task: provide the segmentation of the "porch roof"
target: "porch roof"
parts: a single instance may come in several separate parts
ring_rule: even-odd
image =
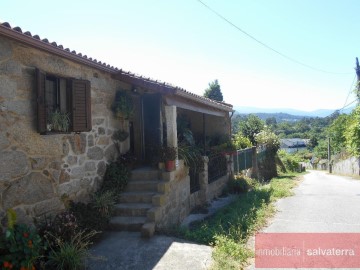
[[[179,106],[197,109],[199,111],[206,113],[210,112],[224,114],[224,112],[233,112],[233,106],[227,103],[215,101],[192,93],[184,89],[168,83],[141,76],[134,73],[124,71],[115,67],[87,56],[58,44],[55,42],[51,42],[46,38],[41,39],[39,35],[32,35],[30,31],[23,32],[20,27],[13,27],[7,22],[0,23],[0,35],[7,37],[22,43],[53,54],[63,57],[81,64],[85,65],[110,73],[114,78],[136,86],[145,88],[165,94],[170,103],[175,103]],[[193,106],[184,104],[184,99],[201,105],[201,107]],[[179,97],[174,99],[170,96],[174,96]]]

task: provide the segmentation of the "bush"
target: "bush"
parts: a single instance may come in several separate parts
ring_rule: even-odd
[[[233,177],[235,178],[230,179],[228,183],[228,189],[229,193],[236,194],[237,194],[249,191],[249,189],[253,187],[254,185],[254,180],[250,178],[243,175],[237,175]]]
[[[116,197],[113,191],[106,191],[102,192],[99,192],[94,194],[93,199],[93,206],[99,213],[103,218],[108,219],[110,218],[115,204]]]
[[[278,152],[278,155],[281,161],[285,167],[287,171],[294,172],[298,172],[299,170],[299,163],[300,161],[298,157],[294,155],[290,154],[283,150],[282,150]]]
[[[92,229],[98,231],[104,231],[106,228],[108,223],[108,219],[104,218],[100,213],[97,208],[96,209],[92,203],[87,204],[79,202],[77,203],[71,202],[70,205],[70,211],[76,216],[79,226],[81,230],[90,230]]]
[[[250,139],[247,138],[240,134],[236,134],[234,138],[234,143],[236,147],[237,150],[242,149],[248,148],[252,146]]]
[[[54,219],[52,219],[45,217],[43,221],[38,224],[38,230],[41,237],[46,240],[50,248],[57,248],[59,244],[58,241],[65,242],[69,242],[76,234],[79,230],[79,227],[76,216],[70,211],[65,211],[56,215]]]
[[[117,196],[124,190],[128,182],[128,180],[130,176],[130,170],[123,164],[119,162],[111,162],[111,163],[107,165],[107,168],[105,174],[103,183],[101,189],[102,192],[108,191],[112,191]]]

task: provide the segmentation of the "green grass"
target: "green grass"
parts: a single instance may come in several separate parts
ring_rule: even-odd
[[[267,185],[257,185],[250,191],[244,194],[240,195],[238,199],[209,218],[203,221],[192,224],[189,229],[181,229],[179,233],[181,237],[200,243],[210,245],[214,247],[213,256],[215,263],[212,269],[240,269],[246,265],[249,258],[253,257],[253,251],[247,248],[246,244],[250,236],[254,235],[254,233],[266,225],[267,219],[274,214],[275,210],[273,202],[280,198],[290,196],[294,193],[290,190],[297,185],[296,177],[300,174],[285,174],[273,179]]]

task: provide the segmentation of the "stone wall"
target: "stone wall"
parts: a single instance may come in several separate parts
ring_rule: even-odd
[[[190,213],[189,196],[190,198],[190,179],[188,173],[188,169],[184,165],[183,161],[180,161],[178,166],[175,171],[171,172],[162,172],[162,180],[167,183],[167,187],[164,191],[161,199],[159,203],[157,203],[159,206],[157,210],[158,211],[157,215],[156,226],[157,229],[161,229],[171,227],[171,226],[180,224],[183,219]]]
[[[345,175],[349,176],[358,177],[360,176],[360,169],[359,171],[360,163],[360,159],[355,157],[352,157],[345,160],[338,161],[332,165],[332,172],[335,174]]]
[[[19,222],[31,222],[33,217],[58,211],[64,207],[61,198],[65,196],[75,200],[86,200],[90,192],[94,191],[99,185],[106,170],[106,163],[116,158],[117,152],[111,140],[112,133],[119,128],[128,130],[128,122],[114,119],[110,107],[117,89],[130,89],[130,86],[112,79],[109,74],[41,51],[4,38],[0,36],[0,219],[4,216],[4,212],[9,208],[14,208],[18,214]],[[91,81],[92,130],[86,133],[74,134],[40,135],[36,129],[35,68],[63,77],[69,77]],[[128,139],[121,146],[123,153],[129,149]]]
[[[229,161],[228,166],[228,173],[224,176],[209,184],[208,183],[208,158],[204,156],[204,171],[200,173],[200,190],[191,194],[190,193],[190,178],[188,174],[188,168],[184,166],[184,162],[180,161],[176,171],[172,172],[162,172],[162,179],[167,187],[163,189],[163,193],[155,203],[158,207],[155,211],[154,218],[156,222],[156,228],[159,229],[167,228],[181,223],[194,207],[205,205],[221,195],[225,186],[228,182],[231,171],[232,163],[230,157],[226,157]]]

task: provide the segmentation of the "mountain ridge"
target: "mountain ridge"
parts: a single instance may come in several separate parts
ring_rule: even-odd
[[[335,109],[319,109],[311,111],[304,111],[295,109],[287,108],[260,108],[254,107],[238,106],[234,106],[234,111],[235,109],[237,113],[242,114],[257,114],[261,113],[270,114],[277,114],[281,113],[290,115],[294,116],[309,117],[325,117],[330,115],[336,111]],[[354,107],[350,107],[341,111],[343,113],[350,113]]]

